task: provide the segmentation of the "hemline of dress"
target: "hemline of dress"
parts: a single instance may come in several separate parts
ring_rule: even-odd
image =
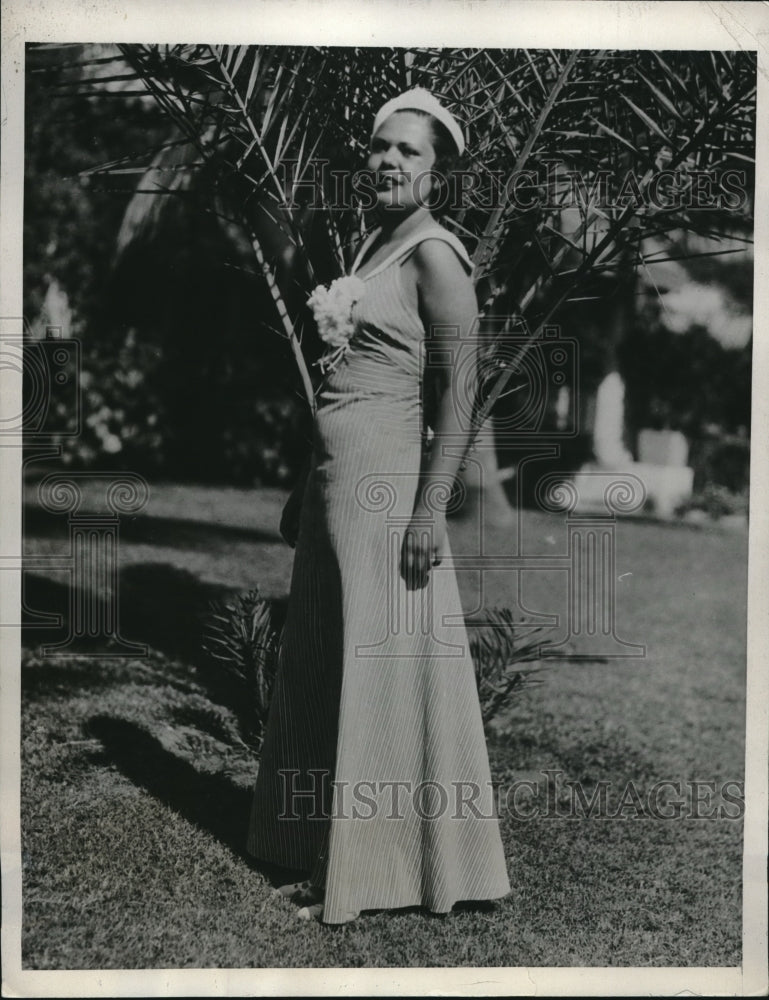
[[[485,894],[474,896],[462,896],[455,899],[447,909],[435,909],[420,900],[392,905],[363,905],[359,910],[355,912],[355,916],[349,916],[344,919],[331,920],[322,915],[321,922],[332,926],[347,923],[355,919],[363,913],[383,911],[394,911],[403,909],[420,908],[435,916],[446,916],[452,912],[454,907],[459,903],[492,902],[506,898],[513,893],[511,887],[507,891],[495,894]]]
[[[463,895],[456,897],[447,909],[435,909],[421,899],[414,899],[410,901],[390,903],[383,902],[378,904],[370,901],[361,904],[357,911],[345,911],[346,913],[355,912],[355,917],[348,916],[342,919],[327,919],[321,915],[320,922],[331,925],[340,925],[351,921],[364,912],[386,910],[397,910],[417,907],[425,910],[434,915],[446,915],[451,912],[457,903],[470,902],[482,902],[503,899],[512,893],[512,889],[508,884],[508,888],[503,891],[482,892],[478,894]],[[313,866],[301,865],[255,854],[249,848],[248,853],[254,858],[263,862],[299,872],[308,873],[312,872]]]

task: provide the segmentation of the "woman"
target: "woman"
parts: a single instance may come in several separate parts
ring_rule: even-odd
[[[454,569],[446,529],[446,503],[468,439],[466,371],[477,307],[470,276],[471,264],[459,240],[439,225],[433,213],[447,160],[463,153],[464,140],[458,123],[429,92],[417,88],[387,102],[375,117],[369,156],[379,225],[361,247],[350,277],[310,298],[333,350],[324,358],[325,381],[320,385],[310,470],[303,490],[290,597],[251,818],[248,849],[257,857],[309,874],[308,880],[278,890],[303,905],[298,914],[336,924],[356,918],[361,910],[421,905],[437,913],[449,912],[456,901],[499,898],[509,892],[473,668]],[[432,447],[426,447],[424,361],[437,390]],[[291,503],[281,527],[293,542]]]

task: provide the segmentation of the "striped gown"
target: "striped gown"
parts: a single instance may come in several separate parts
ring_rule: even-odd
[[[252,806],[247,848],[254,856],[312,874],[316,883],[325,885],[323,921],[342,924],[362,910],[420,905],[439,913],[448,912],[456,901],[499,898],[510,891],[494,800],[472,661],[449,544],[424,589],[408,590],[399,573],[400,543],[412,512],[424,450],[421,376],[425,327],[402,287],[401,266],[420,240],[437,237],[451,244],[469,271],[471,265],[459,240],[438,225],[417,234],[365,277],[365,293],[353,308],[355,331],[346,357],[319,389],[312,461],[304,495],[278,670]],[[357,267],[376,232],[358,255]]]

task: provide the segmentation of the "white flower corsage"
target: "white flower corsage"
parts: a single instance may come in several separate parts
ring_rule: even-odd
[[[349,341],[354,331],[354,323],[352,319],[353,306],[361,299],[365,291],[365,282],[354,276],[344,276],[333,281],[328,288],[322,285],[316,286],[306,302],[312,310],[321,338],[330,347],[316,363],[324,374],[336,367],[349,348]]]

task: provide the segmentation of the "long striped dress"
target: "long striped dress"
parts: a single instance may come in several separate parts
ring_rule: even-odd
[[[420,240],[438,238],[451,244],[469,271],[471,264],[459,240],[439,225],[419,232],[365,277],[365,293],[353,308],[355,329],[347,355],[319,389],[312,461],[303,500],[287,613],[281,640],[278,670],[253,800],[247,848],[255,857],[312,874],[315,882],[325,882],[324,922],[344,923],[362,910],[420,905],[439,913],[448,912],[456,901],[499,898],[510,891],[497,817],[472,660],[449,546],[423,589],[408,589],[400,574],[400,545],[414,505],[419,475],[425,454],[421,395],[425,332],[417,310],[403,290],[401,266]],[[375,232],[358,255],[358,266]]]

